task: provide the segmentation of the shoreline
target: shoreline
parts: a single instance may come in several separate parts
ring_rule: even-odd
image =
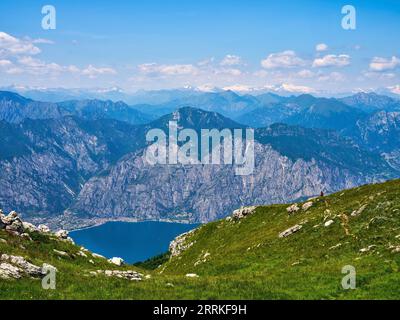
[[[71,233],[90,229],[98,227],[108,223],[116,223],[120,222],[125,223],[138,223],[155,222],[159,222],[172,224],[174,223],[179,224],[196,225],[200,225],[203,223],[199,223],[181,220],[171,220],[167,219],[165,220],[163,219],[159,220],[155,219],[143,220],[131,219],[127,218],[129,219],[122,219],[112,220],[106,219],[103,221],[96,222],[95,224],[88,226],[75,229],[67,230]]]

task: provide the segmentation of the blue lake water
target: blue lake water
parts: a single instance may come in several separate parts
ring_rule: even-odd
[[[70,235],[77,244],[83,246],[91,251],[102,255],[108,258],[115,257],[122,257],[127,263],[132,263],[145,260],[168,251],[169,244],[176,236],[193,229],[197,227],[197,224],[187,224],[156,222],[140,222],[136,223],[122,222],[110,222],[105,224],[91,228],[71,232]]]

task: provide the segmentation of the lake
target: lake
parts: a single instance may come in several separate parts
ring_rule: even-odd
[[[136,223],[122,222],[109,222],[102,225],[94,227],[71,232],[70,235],[77,244],[86,248],[93,252],[100,254],[108,258],[117,257],[121,257],[128,263],[133,263],[145,260],[168,251],[169,244],[175,237],[192,229],[196,228],[199,224],[188,224],[157,222],[140,222]]]

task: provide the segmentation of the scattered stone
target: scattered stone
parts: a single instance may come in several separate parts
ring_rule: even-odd
[[[66,239],[64,240],[68,239],[68,235],[69,235],[68,231],[64,230],[60,230],[56,232],[55,235],[57,237],[61,239]]]
[[[94,258],[107,259],[105,257],[101,255],[96,253],[92,253],[92,255]]]
[[[77,254],[77,255],[82,257],[87,258],[87,254],[86,253],[82,251],[78,251]]]
[[[334,223],[334,220],[329,220],[325,222],[324,226],[327,227],[328,227]]]
[[[229,216],[225,219],[226,222],[230,222],[234,219],[230,216]]]
[[[64,257],[69,257],[68,253],[64,252],[65,251],[61,251],[54,249],[52,250],[58,255]]]
[[[199,276],[198,275],[193,273],[186,274],[186,277],[189,278],[198,278]]]
[[[296,204],[294,204],[290,206],[286,209],[289,214],[291,214],[299,211],[301,209],[298,206],[297,202]]]
[[[397,246],[396,248],[395,246],[391,252],[394,253],[400,253],[400,246]]]
[[[50,228],[47,226],[42,224],[38,226],[38,228],[39,232],[44,233],[50,233]]]
[[[279,238],[282,238],[287,237],[299,231],[302,227],[302,225],[296,225],[284,231],[279,234]]]
[[[358,209],[359,210],[355,210],[351,213],[351,217],[352,216],[354,217],[359,215],[366,209],[367,205],[368,204],[365,204]]]
[[[238,220],[242,219],[254,213],[257,207],[255,206],[251,206],[249,207],[243,207],[234,211],[233,210],[232,217],[233,219]]]
[[[376,245],[371,245],[365,248],[360,249],[360,252],[363,253],[367,252],[376,247]]]
[[[20,236],[25,239],[29,241],[33,241],[29,234],[27,233],[22,233]]]
[[[341,242],[340,244],[339,242],[338,244],[331,247],[328,249],[331,250],[336,249],[342,246]]]
[[[175,286],[171,283],[166,283],[166,286],[169,287],[173,287]]]
[[[0,238],[0,243],[7,244],[7,241],[4,239]]]
[[[122,258],[116,257],[114,257],[110,259],[109,258],[108,262],[115,265],[120,266],[124,265],[124,260]]]
[[[132,281],[141,281],[143,277],[143,275],[135,271],[131,270],[124,271],[114,270],[109,270],[101,271],[103,270],[98,270],[97,273],[99,274],[103,274],[108,277],[114,277],[122,279],[124,279]]]
[[[94,261],[90,259],[89,262],[89,263],[94,264],[96,263]]]
[[[23,222],[23,227],[25,231],[32,232],[37,232],[39,231],[37,227],[32,224],[27,222]]]
[[[306,211],[313,206],[313,202],[311,201],[304,203],[302,207],[302,210],[305,211]]]

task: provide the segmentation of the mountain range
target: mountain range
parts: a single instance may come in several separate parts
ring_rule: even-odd
[[[233,209],[245,205],[258,205],[272,203],[282,203],[348,188],[367,183],[385,180],[400,176],[400,138],[400,114],[395,111],[396,100],[373,94],[370,99],[360,96],[343,100],[319,98],[308,95],[282,97],[272,94],[257,96],[240,96],[231,91],[201,94],[192,98],[180,97],[164,104],[140,108],[120,102],[96,100],[72,100],[56,103],[35,101],[11,92],[0,92],[0,206],[6,210],[16,209],[23,212],[27,220],[72,228],[90,225],[107,220],[134,220],[161,219],[206,222],[220,218]],[[252,176],[236,176],[232,165],[148,165],[142,156],[146,147],[145,134],[152,128],[166,129],[170,120],[177,120],[179,128],[192,128],[198,131],[204,128],[236,128],[255,127],[255,170]]]

